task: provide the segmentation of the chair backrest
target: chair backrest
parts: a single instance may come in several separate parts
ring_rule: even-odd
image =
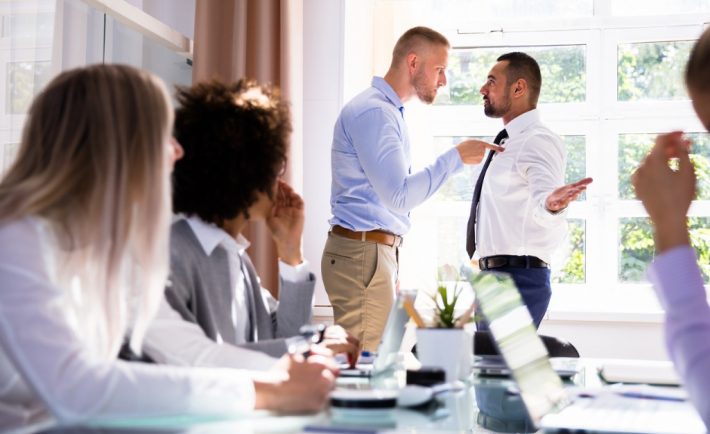
[[[540,336],[548,352],[550,357],[564,357],[579,358],[580,355],[577,349],[570,343],[559,338],[543,335]],[[476,331],[474,337],[474,355],[500,355],[494,343],[490,332],[486,331]]]

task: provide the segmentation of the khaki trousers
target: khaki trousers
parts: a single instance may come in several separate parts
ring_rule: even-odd
[[[364,350],[377,351],[390,309],[394,301],[398,270],[398,248],[368,241],[354,240],[329,233],[321,263],[321,269],[324,285],[334,312],[335,323],[341,326],[360,340]]]

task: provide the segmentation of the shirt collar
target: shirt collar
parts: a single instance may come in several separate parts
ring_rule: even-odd
[[[239,254],[243,253],[250,245],[250,242],[240,233],[236,239],[232,237],[225,231],[214,224],[208,223],[196,216],[190,216],[184,217],[187,221],[201,245],[206,255],[210,256],[216,247],[221,244],[227,249]]]
[[[533,109],[518,116],[506,124],[505,127],[509,137],[512,138],[517,136],[523,133],[527,128],[536,123],[539,123],[540,119],[539,113],[537,109]]]
[[[402,101],[391,86],[387,83],[385,79],[381,77],[375,76],[372,80],[372,86],[374,87],[384,94],[389,101],[402,113],[404,107]]]

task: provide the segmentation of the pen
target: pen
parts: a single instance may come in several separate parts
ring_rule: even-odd
[[[683,397],[677,396],[662,395],[658,395],[639,392],[632,392],[615,392],[619,395],[625,397],[638,399],[659,400],[663,401],[684,402],[687,400]]]
[[[620,391],[611,392],[618,396],[635,399],[640,399],[655,400],[677,402],[684,402],[688,400],[681,396],[673,396],[639,392],[629,391],[624,392]],[[599,393],[591,393],[586,391],[577,394],[576,396],[582,398],[595,398],[599,397]]]

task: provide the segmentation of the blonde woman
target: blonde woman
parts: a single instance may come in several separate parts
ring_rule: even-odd
[[[119,362],[116,357],[124,337],[129,336],[133,349],[141,347],[142,337],[161,300],[168,267],[168,239],[170,220],[170,170],[183,151],[171,138],[172,108],[164,85],[151,75],[126,66],[100,65],[65,72],[52,81],[35,100],[29,112],[17,160],[0,184],[0,427],[19,426],[51,415],[61,423],[74,423],[94,418],[183,414],[225,415],[260,408],[288,411],[320,410],[334,382],[328,359],[316,356],[306,362],[289,356],[280,362],[281,371],[254,377],[248,371],[170,367]]]

